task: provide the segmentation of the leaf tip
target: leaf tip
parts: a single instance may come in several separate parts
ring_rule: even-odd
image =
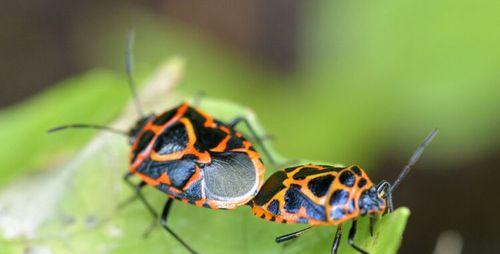
[[[411,212],[409,208],[405,207],[399,207],[401,208],[397,208],[393,213],[398,216],[402,216],[406,218],[408,218],[410,216]]]

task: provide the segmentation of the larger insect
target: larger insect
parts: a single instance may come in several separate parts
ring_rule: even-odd
[[[323,165],[304,165],[287,168],[276,172],[267,179],[257,196],[250,203],[253,213],[260,218],[279,223],[303,223],[313,225],[338,225],[331,250],[332,254],[337,253],[342,233],[342,224],[349,220],[353,220],[348,237],[348,243],[359,252],[366,254],[367,252],[355,244],[354,239],[357,228],[357,218],[361,216],[373,216],[393,211],[392,193],[409,172],[410,168],[415,164],[423,152],[424,148],[428,145],[438,132],[437,128],[429,134],[411,157],[408,163],[403,169],[394,184],[384,180],[375,186],[364,171],[357,165],[342,167]],[[275,238],[277,243],[281,243],[298,237],[311,228],[311,226],[301,230]],[[373,234],[373,230],[371,226],[369,231]]]
[[[227,123],[215,119],[210,115],[192,106],[186,102],[172,109],[160,114],[143,115],[132,77],[132,60],[131,51],[133,35],[131,31],[127,35],[127,56],[126,67],[129,83],[140,118],[132,129],[127,132],[100,125],[78,124],[64,125],[48,131],[52,132],[70,128],[92,128],[103,129],[127,135],[131,146],[129,171],[123,179],[135,190],[137,196],[151,213],[155,221],[160,218],[160,225],[192,253],[198,253],[178,236],[167,224],[167,217],[174,199],[201,207],[216,209],[234,209],[249,202],[255,196],[262,185],[265,169],[259,153],[255,150],[251,142],[246,139],[241,133],[235,130],[237,124],[244,123],[271,162],[272,159],[251,125],[245,117],[239,117]],[[146,186],[152,186],[168,195],[167,200],[160,217],[156,212],[140,191]],[[138,176],[141,180],[140,184],[135,184],[130,180],[131,176]]]

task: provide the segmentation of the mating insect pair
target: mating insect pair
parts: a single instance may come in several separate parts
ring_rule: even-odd
[[[167,225],[167,218],[174,199],[201,207],[216,209],[234,209],[243,205],[250,205],[255,215],[268,220],[280,223],[304,223],[312,225],[339,225],[332,248],[332,254],[337,252],[341,235],[341,224],[350,219],[354,219],[349,235],[349,244],[361,253],[368,253],[354,244],[356,231],[356,220],[359,216],[380,214],[393,209],[391,194],[420,156],[424,148],[438,132],[433,131],[415,153],[394,184],[384,181],[375,187],[362,169],[356,166],[342,167],[315,165],[298,166],[275,172],[264,184],[263,179],[265,168],[259,153],[254,149],[252,143],[234,128],[240,123],[244,123],[262,151],[273,164],[273,159],[249,122],[244,118],[240,117],[225,123],[200,110],[185,103],[161,114],[144,115],[136,95],[131,71],[131,33],[129,33],[127,51],[127,72],[129,83],[140,118],[132,129],[127,133],[131,146],[129,171],[124,178],[127,183],[134,188],[137,196],[144,204],[156,220],[160,218],[160,225],[192,253],[198,253]],[[144,186],[152,186],[165,193],[168,197],[160,217],[143,195],[141,191]],[[121,133],[125,132],[98,125],[74,124],[53,128],[50,132],[70,128],[99,128]],[[299,236],[309,228],[276,238],[276,242],[282,242]],[[135,175],[142,181],[136,185],[129,178]]]

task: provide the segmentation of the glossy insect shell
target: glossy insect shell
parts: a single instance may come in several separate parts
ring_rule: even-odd
[[[130,139],[133,143],[130,155],[130,170],[148,184],[164,192],[173,198],[202,207],[217,209],[233,209],[250,201],[257,193],[263,182],[264,167],[259,154],[254,149],[249,141],[231,127],[215,119],[200,110],[183,103],[179,106],[166,112],[141,119],[130,132]]]
[[[337,225],[347,220],[363,215],[381,213],[385,211],[386,205],[384,200],[375,189],[372,183],[364,171],[359,166],[339,167],[319,165],[302,165],[275,172],[264,184],[259,193],[251,203],[254,215],[278,223],[305,223],[313,225]]]

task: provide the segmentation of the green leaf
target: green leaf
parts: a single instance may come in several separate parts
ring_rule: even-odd
[[[45,165],[46,169],[36,174],[30,174],[11,182],[0,191],[0,253],[40,252],[61,254],[66,253],[188,253],[183,247],[157,225],[148,238],[143,238],[143,232],[152,222],[151,216],[139,201],[133,202],[120,209],[119,205],[134,194],[121,180],[127,170],[128,143],[123,137],[110,133],[99,133],[84,147],[75,154],[60,153],[62,148],[75,146],[78,142],[64,142],[74,137],[82,137],[82,131],[68,131],[55,134],[51,142],[58,143],[59,148],[48,152],[41,149],[48,141],[33,143],[32,153],[58,159],[59,163],[21,163],[18,168],[33,169],[32,165]],[[290,243],[276,244],[273,238],[305,227],[305,225],[285,225],[272,223],[253,216],[248,206],[231,211],[205,209],[175,201],[168,222],[172,229],[197,250],[201,253],[329,253],[336,226],[317,227]],[[91,110],[83,109],[89,104],[77,98],[89,90],[92,82],[107,80],[98,73],[90,73],[58,87],[41,98],[11,111],[25,114],[34,108],[54,110],[54,114],[68,114],[72,110],[60,109],[62,105],[75,107],[83,112],[97,112],[101,109],[107,113],[95,118],[88,114],[83,118],[103,121],[109,115],[116,114],[116,110],[102,107],[110,105],[89,94],[83,97],[97,104]],[[409,213],[409,209],[401,208],[382,218],[376,224],[374,237],[370,237],[368,230],[369,221],[366,217],[360,220],[356,243],[371,253],[396,253]],[[181,63],[177,60],[164,67],[153,77],[141,96],[145,108],[157,111],[172,106],[182,100],[182,96],[169,92],[181,74]],[[224,101],[204,98],[199,106],[224,122],[238,116],[246,116],[262,136],[264,131],[251,111],[243,107]],[[167,196],[152,188],[146,188],[144,194],[157,210],[161,209]],[[126,113],[111,125],[119,128],[126,128],[134,123],[136,117],[130,104]],[[34,114],[30,119],[35,125],[32,130],[49,127],[55,124],[54,118]],[[22,130],[13,131],[11,139],[23,137],[25,142],[31,135],[40,136]],[[356,253],[347,243],[347,238],[344,234],[340,248],[340,253]],[[271,152],[282,162],[287,161],[271,148]],[[1,171],[9,179],[16,175]],[[121,105],[122,97],[112,102]],[[276,169],[268,167],[267,176]],[[118,82],[111,74],[109,81]],[[20,122],[29,120],[16,121],[16,126],[22,126]],[[349,225],[345,225],[344,233],[348,232]],[[5,145],[1,152],[9,150]],[[19,159],[11,159],[18,164]]]
[[[46,130],[60,124],[78,122],[87,122],[98,123],[111,121],[123,107],[128,97],[128,91],[124,88],[125,80],[111,71],[95,70],[82,75],[61,82],[52,89],[21,104],[0,113],[0,151],[2,151],[2,158],[0,162],[0,186],[28,170],[35,168],[44,168],[55,162],[51,155],[58,153],[70,153],[74,151],[91,137],[91,132],[81,132],[76,135],[66,135],[63,140],[59,135],[47,135]]]

